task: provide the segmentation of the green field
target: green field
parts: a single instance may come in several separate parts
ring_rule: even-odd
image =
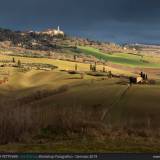
[[[77,50],[81,53],[94,56],[99,59],[103,59],[103,60],[117,64],[125,65],[133,67],[148,67],[159,68],[160,66],[160,60],[158,57],[156,62],[155,63],[155,58],[147,56],[143,56],[143,59],[141,55],[135,54],[135,55],[127,53],[114,53],[110,54],[108,53],[104,53],[97,49],[90,47],[79,46]]]

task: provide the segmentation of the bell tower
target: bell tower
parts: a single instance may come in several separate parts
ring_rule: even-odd
[[[60,27],[58,25],[58,31],[60,31]]]

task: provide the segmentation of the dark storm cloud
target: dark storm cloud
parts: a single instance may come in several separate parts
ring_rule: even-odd
[[[55,27],[59,24],[68,34],[78,35],[102,40],[120,42],[147,42],[160,43],[160,1],[158,0],[0,0],[0,26],[15,29],[27,30],[30,29],[41,30],[50,27]]]

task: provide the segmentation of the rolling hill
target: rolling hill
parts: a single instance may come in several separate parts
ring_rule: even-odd
[[[160,73],[160,59],[157,55],[151,54],[146,54],[140,50],[125,46],[118,45],[111,43],[98,42],[80,38],[75,38],[68,36],[54,36],[25,32],[18,32],[1,29],[0,32],[0,125],[0,151],[21,152],[29,152],[33,151],[38,152],[100,152],[158,152],[160,148],[159,137],[159,116],[160,110],[159,106]],[[130,84],[129,77],[138,77],[142,71],[148,74],[148,79],[142,83],[138,84]],[[94,66],[95,70],[90,69]]]

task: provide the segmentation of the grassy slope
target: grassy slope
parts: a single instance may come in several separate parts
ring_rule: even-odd
[[[160,67],[160,64],[158,63],[159,61],[160,63],[160,59],[158,59],[158,62],[156,61],[155,63],[155,58],[153,62],[153,57],[143,57],[143,61],[142,62],[142,57],[138,55],[134,55],[125,53],[113,54],[106,54],[97,49],[90,47],[79,46],[78,49],[81,52],[85,54],[92,55],[98,58],[99,59],[103,59],[105,60],[113,63],[125,65],[133,67]]]
[[[160,92],[159,91],[160,87],[159,85],[153,86],[146,86],[148,85],[140,86],[136,85],[131,87],[121,101],[115,106],[113,108],[110,114],[113,115],[109,118],[111,119],[106,118],[106,121],[111,121],[109,122],[118,127],[118,126],[122,126],[130,128],[142,129],[143,130],[148,129],[155,130],[159,128],[159,121],[160,107],[159,105],[160,101],[158,97],[160,96]],[[154,131],[153,134],[155,133]]]
[[[70,107],[75,105],[78,106],[85,106],[87,112],[95,108],[93,106],[99,106],[99,111],[103,111],[116,99],[120,96],[122,90],[126,89],[126,85],[116,84],[121,80],[117,79],[110,79],[106,81],[98,81],[100,80],[91,81],[92,77],[88,77],[84,80],[76,79],[76,75],[69,75],[65,73],[57,71],[49,72],[43,72],[34,71],[23,74],[23,76],[18,76],[20,75],[13,76],[14,81],[10,80],[8,85],[4,86],[0,86],[4,89],[9,85],[10,87],[15,85],[18,81],[20,90],[14,89],[13,93],[16,97],[20,97],[35,92],[35,85],[39,90],[43,86],[47,87],[49,85],[51,90],[59,86],[66,84],[70,85],[69,90],[65,93],[52,96],[33,103],[32,106],[49,107],[53,108],[56,106],[61,106]],[[154,117],[150,125],[158,127],[160,109],[158,104],[160,103],[158,98],[159,92],[159,86],[140,86],[136,85],[131,88],[124,97],[110,112],[110,117],[109,121],[113,126],[117,126],[122,127],[127,125],[133,129],[136,129],[143,126],[145,130],[148,126],[148,116],[152,116]],[[106,139],[102,141],[89,141],[85,139],[77,140],[80,143],[71,140],[65,142],[65,141],[40,145],[18,145],[14,144],[12,145],[0,146],[0,151],[18,151],[27,152],[31,151],[40,152],[73,152],[79,151],[82,152],[89,152],[93,151],[106,152],[118,151],[123,152],[146,152],[157,151],[160,149],[159,142],[147,141],[147,142],[142,138],[136,140],[133,136],[133,140],[129,138],[128,140],[118,139],[110,140],[112,139]],[[108,124],[108,119],[106,118],[104,123]],[[24,88],[30,88],[29,90],[25,90]],[[157,98],[153,96],[153,95],[157,95]]]
[[[113,101],[119,97],[121,93],[127,86],[116,83],[122,80],[118,79],[109,79],[105,81],[101,81],[101,78],[93,81],[95,78],[86,75],[84,80],[78,79],[80,75],[68,75],[67,73],[57,70],[46,72],[33,70],[26,73],[20,73],[15,69],[9,68],[5,68],[6,71],[10,71],[11,76],[8,84],[0,86],[1,91],[0,92],[1,95],[9,96],[12,98],[19,98],[31,94],[37,90],[44,90],[42,89],[53,90],[64,85],[69,85],[69,90],[61,94],[53,95],[37,101],[32,104],[34,106],[39,106],[45,109],[49,106],[51,110],[56,110],[56,106],[68,107],[75,106],[82,106],[86,109],[86,113],[98,107],[98,111],[102,112],[106,110],[108,106],[113,103]],[[124,97],[115,105],[109,113],[111,116],[104,119],[104,123],[117,127],[123,127],[127,126],[135,130],[138,128],[150,129],[159,128],[159,117],[160,111],[159,104],[160,102],[158,97],[160,96],[158,85],[154,86],[142,86],[136,85],[131,87]],[[89,141],[85,139],[70,141],[65,142],[65,141],[41,145],[24,145],[12,144],[4,146],[0,146],[0,151],[20,151],[24,152],[33,151],[39,152],[41,151],[48,152],[52,151],[61,152],[77,151],[86,152],[96,151],[103,152],[109,151],[134,152],[148,152],[159,151],[160,148],[158,140],[157,142],[146,140],[142,138],[136,140],[135,137],[127,139],[119,139],[106,139],[102,141]],[[33,63],[45,63],[57,65],[62,69],[73,69],[75,63],[63,61],[47,59],[15,57],[16,60],[19,59],[23,62]],[[79,70],[88,70],[89,66],[88,64],[79,64]],[[137,58],[131,55],[126,55],[137,63]],[[9,56],[0,56],[0,59],[13,59]],[[113,59],[120,60],[114,54]],[[113,71],[121,73],[124,71],[118,70]],[[118,57],[122,58],[123,53]],[[99,65],[99,69],[103,68]]]

